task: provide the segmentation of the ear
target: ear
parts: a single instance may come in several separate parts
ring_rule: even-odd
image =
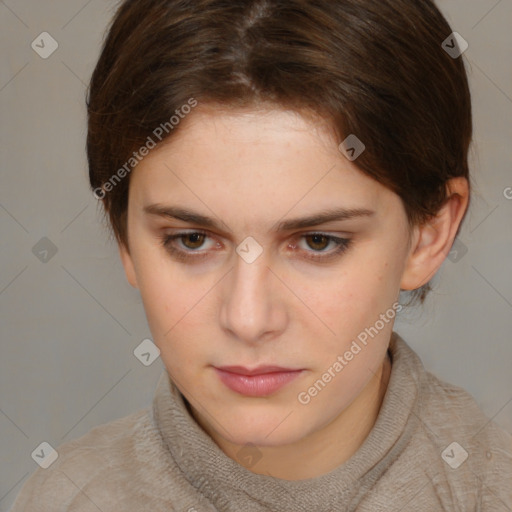
[[[134,288],[138,288],[134,266],[132,258],[127,247],[123,243],[119,243],[118,247],[120,256],[125,272],[128,281]]]
[[[465,177],[457,177],[449,180],[447,184],[447,200],[436,215],[420,226],[415,226],[409,255],[402,278],[401,285],[401,290],[413,290],[419,288],[428,282],[438,270],[449,253],[468,205],[469,199],[469,184]]]

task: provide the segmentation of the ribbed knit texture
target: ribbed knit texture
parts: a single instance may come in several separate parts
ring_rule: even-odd
[[[93,429],[85,435],[58,447],[59,458],[47,469],[38,469],[25,483],[10,512],[138,512],[143,511],[160,512],[332,512],[336,511],[381,512],[413,510],[417,512],[502,512],[512,511],[512,436],[485,417],[469,394],[460,388],[448,384],[425,371],[419,358],[397,333],[393,333],[390,345],[392,368],[388,387],[376,423],[361,447],[348,461],[327,474],[307,480],[288,481],[254,473],[227,456],[203,430],[189,413],[185,400],[164,370],[158,383],[152,406]],[[463,449],[469,455],[457,468],[453,467],[463,453]]]

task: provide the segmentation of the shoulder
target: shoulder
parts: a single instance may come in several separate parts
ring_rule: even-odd
[[[504,504],[512,508],[512,489],[510,485],[512,478],[512,435],[485,414],[471,394],[462,388],[446,382],[429,372],[425,372],[418,401],[418,417],[422,423],[423,433],[431,447],[437,451],[443,478],[450,486],[450,492],[455,495],[459,493],[476,495],[476,502],[484,510],[501,510]]]
[[[119,419],[97,426],[81,437],[56,447],[57,458],[47,469],[39,468],[26,481],[16,499],[11,512],[54,512],[58,511],[81,512],[98,509],[107,512],[116,508],[127,510],[132,508],[121,506],[127,497],[126,486],[135,486],[138,479],[134,477],[139,469],[137,462],[138,454],[145,450],[148,453],[160,451],[160,439],[151,421],[150,410],[146,408]]]
[[[512,435],[498,425],[484,413],[472,395],[464,389],[443,380],[430,372],[425,371],[420,390],[418,403],[424,420],[427,415],[429,423],[442,433],[456,431],[465,436],[469,436],[477,442],[504,443],[504,447],[509,447]]]
[[[403,432],[408,446],[397,460],[396,466],[399,477],[406,483],[414,479],[421,482],[421,488],[442,505],[442,510],[484,510],[488,512],[503,510],[504,506],[512,510],[512,435],[485,414],[476,401],[466,390],[443,380],[425,369],[418,354],[395,331],[389,347],[396,363],[394,379],[392,370],[393,392],[413,406],[408,411],[407,429]]]

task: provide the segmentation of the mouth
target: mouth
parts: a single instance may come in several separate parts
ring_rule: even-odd
[[[261,365],[253,369],[249,369],[245,367],[241,366],[226,366],[218,367],[217,369],[225,371],[236,374],[250,376],[258,375],[262,375],[270,373],[283,373],[295,371],[300,371],[295,369],[276,366],[269,366]]]
[[[271,395],[281,389],[300,375],[305,370],[301,369],[298,370],[273,366],[261,366],[251,370],[240,366],[229,366],[225,367],[213,367],[223,384],[233,391],[245,396],[259,397]]]

